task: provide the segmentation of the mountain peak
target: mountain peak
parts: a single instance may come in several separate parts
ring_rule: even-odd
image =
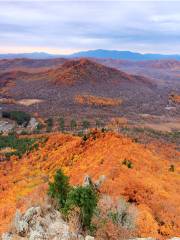
[[[87,58],[83,58],[81,59],[69,60],[65,62],[62,66],[48,72],[48,77],[52,79],[57,84],[69,85],[82,84],[99,84],[101,83],[107,85],[105,84],[110,84],[129,83],[136,83],[141,84],[141,83],[145,84],[150,82],[151,81],[143,77],[135,76],[126,73],[117,69],[109,67],[88,59]]]

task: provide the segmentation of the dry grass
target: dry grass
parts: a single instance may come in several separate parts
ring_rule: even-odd
[[[175,122],[171,121],[173,122],[168,122],[152,123],[146,123],[140,126],[142,127],[142,126],[146,128],[151,128],[157,131],[171,132],[173,130],[180,130],[180,122],[176,121],[177,122],[173,121]]]

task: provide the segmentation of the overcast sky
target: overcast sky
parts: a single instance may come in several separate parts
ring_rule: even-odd
[[[0,0],[0,53],[21,52],[44,51],[52,53],[69,53],[84,50],[104,48],[105,49],[128,50],[142,52],[176,53],[180,54],[180,1],[117,1],[101,1],[92,1],[58,0],[54,1],[50,0],[27,0],[21,1],[11,0]]]

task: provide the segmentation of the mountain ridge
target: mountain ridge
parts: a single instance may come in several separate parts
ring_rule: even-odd
[[[72,54],[67,55],[59,54],[51,54],[44,52],[21,53],[11,54],[12,53],[4,54],[0,54],[0,59],[8,59],[21,58],[40,59],[44,59],[61,58],[59,57],[68,58],[77,58],[81,57],[100,58],[107,58],[118,59],[129,60],[138,61],[153,60],[170,59],[174,59],[180,61],[180,55],[178,54],[168,54],[150,53],[146,53],[144,54],[136,52],[129,51],[109,50],[99,49],[95,49],[97,50],[92,50],[76,52]]]

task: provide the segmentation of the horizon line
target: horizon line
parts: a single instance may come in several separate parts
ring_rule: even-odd
[[[42,53],[43,54],[54,55],[58,55],[67,56],[82,52],[99,51],[99,50],[104,51],[108,51],[125,52],[129,52],[143,55],[150,54],[167,55],[180,55],[180,53],[170,53],[162,52],[164,53],[156,52],[145,52],[129,50],[125,50],[111,49],[102,49],[98,48],[96,49],[91,49],[75,51],[69,51],[65,53],[65,51],[63,54],[63,51],[58,53],[57,51],[57,53],[53,51],[54,52],[48,51],[37,51],[39,50],[31,51],[15,52],[0,52],[0,55],[10,55],[27,54],[38,54]]]

